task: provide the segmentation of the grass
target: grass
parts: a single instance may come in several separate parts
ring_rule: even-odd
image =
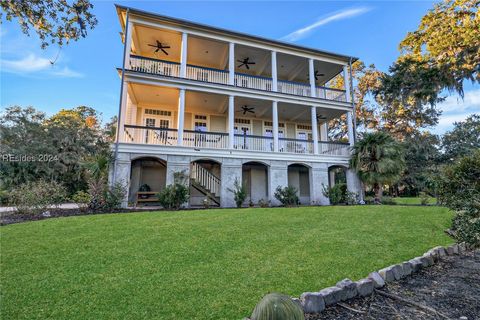
[[[396,204],[401,205],[420,205],[421,203],[421,198],[419,197],[397,197],[392,199],[394,200]],[[428,205],[432,205],[436,203],[436,198],[432,197],[428,197]]]
[[[354,207],[318,207],[164,212],[99,215],[52,219],[1,227],[1,319],[122,319],[239,319],[250,314],[255,305],[263,295],[269,292],[281,292],[296,296],[305,291],[314,291],[333,284],[346,277],[355,280],[365,276],[371,271],[420,255],[433,246],[452,243],[443,231],[449,224],[452,215],[447,209],[439,207],[358,206]]]

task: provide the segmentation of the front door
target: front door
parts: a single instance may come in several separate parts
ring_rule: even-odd
[[[248,137],[247,137],[250,133],[250,126],[238,124],[234,126],[234,130],[236,135],[242,135],[240,136],[236,136],[234,140],[236,142],[235,143],[234,147],[238,149],[248,149]]]
[[[160,130],[169,128],[170,120],[162,118],[154,117],[150,117],[145,117],[145,126],[154,128],[156,129],[147,129],[145,133],[145,143],[158,144],[166,145],[170,143],[169,138],[169,130]]]

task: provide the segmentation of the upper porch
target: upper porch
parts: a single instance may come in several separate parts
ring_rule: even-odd
[[[197,82],[223,85],[291,96],[297,99],[303,97],[314,98],[324,102],[334,101],[351,107],[350,86],[350,75],[347,67],[352,58],[323,55],[306,51],[288,49],[267,40],[263,43],[251,40],[248,36],[240,37],[219,29],[206,30],[193,23],[181,23],[152,18],[137,13],[130,16],[127,23],[126,11],[119,11],[119,15],[124,26],[125,56],[125,69],[143,74],[154,75],[162,77],[185,79]]]

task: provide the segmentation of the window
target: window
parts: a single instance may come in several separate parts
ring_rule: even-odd
[[[234,120],[235,123],[244,124],[250,124],[250,119],[236,118]]]
[[[172,113],[171,112],[171,111],[160,110],[156,109],[145,109],[145,114],[153,115],[166,116],[170,117]]]
[[[205,115],[194,115],[194,131],[204,132],[208,131],[208,117]]]

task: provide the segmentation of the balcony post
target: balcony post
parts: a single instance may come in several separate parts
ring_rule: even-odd
[[[182,34],[181,44],[181,48],[180,67],[180,77],[186,78],[187,62],[188,34],[184,32]]]
[[[271,72],[272,76],[272,91],[278,91],[278,87],[277,70],[277,58],[276,51],[272,51],[271,54],[271,62],[272,68]]]
[[[279,149],[279,140],[278,131],[279,133],[278,126],[278,102],[276,101],[272,101],[272,119],[273,129],[272,127],[273,135],[273,151],[278,153]]]
[[[311,108],[311,118],[312,132],[313,146],[313,150],[314,154],[318,154],[319,153],[318,134],[318,126],[317,117],[316,108],[317,107],[313,106]]]
[[[328,141],[328,123],[326,122],[322,124],[321,123],[320,130],[320,137],[321,141]]]
[[[229,84],[231,85],[235,85],[234,78],[235,80],[235,56],[234,52],[235,48],[235,43],[231,42],[229,44]]]
[[[345,91],[346,99],[347,102],[351,102],[350,84],[350,80],[348,66],[345,65],[343,68],[344,87]]]
[[[229,143],[229,149],[234,149],[234,96],[230,95],[229,97],[228,116],[228,125]]]
[[[125,54],[124,58],[125,60],[124,64],[126,68],[130,69],[130,60],[131,48],[132,38],[133,24],[132,22],[128,22],[128,28],[126,29],[125,42]]]
[[[351,111],[347,112],[347,117],[348,135],[348,139],[350,146],[353,146],[355,141],[354,134],[353,119],[353,115]]]
[[[316,91],[315,80],[314,65],[314,61],[313,59],[309,59],[309,76],[311,91],[311,95],[312,97],[316,97]]]
[[[177,136],[178,138],[177,143],[178,147],[183,145],[183,140],[184,122],[185,102],[185,89],[180,89],[179,92],[178,114],[177,117]]]

